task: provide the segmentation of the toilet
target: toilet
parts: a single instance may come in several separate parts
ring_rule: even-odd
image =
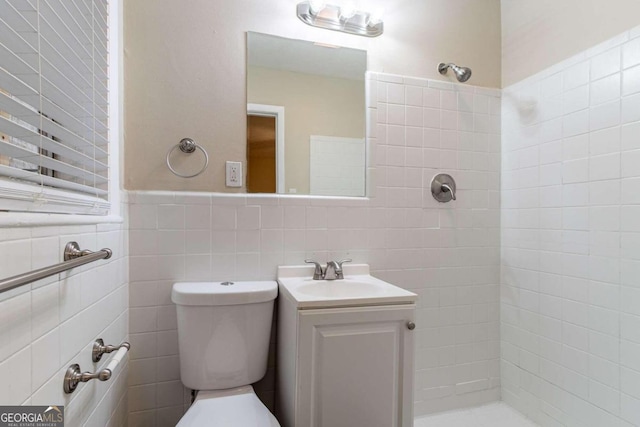
[[[257,397],[251,385],[263,378],[266,372],[274,303],[278,293],[277,283],[273,281],[255,281],[251,282],[191,282],[175,283],[172,290],[172,300],[177,306],[177,318],[181,380],[186,387],[198,391],[195,401],[178,423],[177,427],[280,427],[278,421]]]

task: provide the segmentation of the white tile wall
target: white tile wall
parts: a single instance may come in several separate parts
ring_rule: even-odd
[[[310,170],[309,174],[310,194],[315,195],[354,196],[365,196],[366,176],[365,149],[365,138],[347,138],[310,135]]]
[[[503,399],[544,426],[640,426],[640,293],[638,286],[640,259],[640,150],[640,38],[630,39],[634,31],[616,38],[509,88],[503,93],[502,190],[502,235],[501,358]]]
[[[177,420],[189,395],[181,392],[177,351],[175,309],[170,300],[171,283],[180,280],[229,280],[274,279],[278,264],[301,264],[306,257],[322,261],[347,257],[370,264],[375,275],[419,294],[416,360],[416,415],[491,401],[499,398],[499,287],[500,91],[397,76],[370,74],[367,83],[371,170],[374,197],[369,199],[150,192],[130,192],[131,237],[130,242],[132,372],[130,394],[130,425],[156,425]],[[430,179],[438,172],[452,173],[458,184],[458,202],[439,205],[430,194]],[[258,387],[258,393],[269,405],[273,399],[273,369]]]
[[[0,235],[0,268],[3,278],[61,262],[63,249],[67,241],[77,241],[83,249],[111,248],[114,254],[110,260],[101,260],[13,290],[0,295],[0,400],[3,405],[19,404],[32,405],[65,405],[66,426],[121,426],[126,423],[128,363],[126,359],[108,382],[93,381],[82,385],[71,396],[63,393],[62,384],[65,371],[70,364],[78,363],[84,371],[100,369],[109,360],[107,356],[98,365],[91,362],[91,346],[96,338],[102,337],[107,343],[116,344],[128,339],[128,276],[126,227],[121,224],[98,224],[98,225],[2,228]]]

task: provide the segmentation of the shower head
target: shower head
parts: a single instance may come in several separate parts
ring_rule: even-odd
[[[461,67],[456,65],[452,63],[446,64],[441,62],[438,66],[438,70],[440,74],[445,75],[449,68],[453,70],[458,81],[463,83],[469,80],[472,74],[472,70],[467,67]]]

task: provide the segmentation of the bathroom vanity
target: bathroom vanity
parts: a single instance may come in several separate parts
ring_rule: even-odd
[[[371,276],[366,264],[344,266],[344,280],[312,280],[314,267],[279,267],[278,280],[280,296],[278,304],[278,394],[276,400],[276,413],[283,427],[351,427],[356,426],[379,427],[408,427],[413,425],[413,406],[414,324],[416,295]]]

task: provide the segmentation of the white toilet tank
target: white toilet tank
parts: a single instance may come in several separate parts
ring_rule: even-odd
[[[181,380],[186,387],[197,390],[215,390],[232,388],[251,384],[261,379],[266,372],[274,303],[278,290],[276,281],[258,281],[254,282],[191,282],[175,283],[172,292],[172,300],[177,306],[177,316]]]

